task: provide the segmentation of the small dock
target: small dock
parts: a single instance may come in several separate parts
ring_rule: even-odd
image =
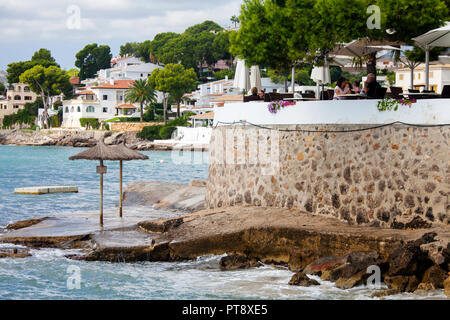
[[[34,187],[16,188],[14,189],[14,193],[19,194],[32,194],[37,195],[55,193],[78,193],[78,187],[76,186],[42,186],[38,187]]]

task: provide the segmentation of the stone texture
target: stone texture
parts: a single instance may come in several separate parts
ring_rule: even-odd
[[[450,275],[444,282],[444,292],[449,298],[450,296]]]
[[[289,285],[302,286],[308,287],[311,286],[315,285],[319,285],[321,284],[317,281],[313,279],[310,279],[307,275],[302,272],[297,272],[297,273],[293,275],[289,282]]]
[[[262,266],[261,265],[261,263],[255,258],[250,258],[244,255],[238,254],[232,254],[221,258],[219,264],[221,271],[230,270],[245,269]]]
[[[432,225],[448,226],[450,222],[448,207],[450,165],[448,155],[449,128],[414,128],[397,125],[363,132],[345,133],[329,133],[287,132],[263,129],[247,126],[244,130],[240,127],[218,127],[213,130],[210,148],[210,166],[206,198],[207,208],[227,207],[244,204],[266,207],[285,207],[336,218],[351,224],[401,228],[428,228]],[[281,129],[326,130],[353,129],[365,127],[361,125],[303,125],[299,126],[275,126]],[[248,143],[238,148],[237,137],[245,137]],[[227,154],[234,156],[223,159]]]

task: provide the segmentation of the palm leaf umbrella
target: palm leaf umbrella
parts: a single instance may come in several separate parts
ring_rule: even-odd
[[[125,144],[113,146],[106,146],[102,140],[98,141],[97,145],[74,156],[70,157],[69,160],[99,160],[101,165],[97,167],[97,173],[100,174],[100,225],[103,226],[103,176],[107,171],[107,167],[103,165],[103,161],[120,161],[120,196],[119,213],[122,218],[122,181],[123,161],[140,160],[146,160],[148,157],[136,151],[130,149],[125,146]]]

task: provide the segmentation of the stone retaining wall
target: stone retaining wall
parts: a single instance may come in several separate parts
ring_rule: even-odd
[[[251,127],[219,127],[213,130],[210,147],[210,161],[208,185],[206,199],[207,207],[213,208],[240,205],[278,207],[285,207],[320,215],[333,216],[352,224],[371,225],[398,228],[405,228],[417,215],[421,224],[450,224],[449,200],[450,190],[450,155],[449,151],[450,131],[448,127],[421,128],[397,125],[351,133],[322,133],[284,132]],[[364,128],[360,125],[308,125],[302,125],[301,129],[312,130],[344,130]],[[297,129],[292,126],[272,126],[273,129]]]
[[[143,127],[147,126],[160,125],[164,125],[164,123],[144,122],[143,123],[137,122],[119,122],[115,123],[110,123],[110,130],[114,131],[118,131],[125,132],[123,131],[135,132],[139,132],[141,131]]]

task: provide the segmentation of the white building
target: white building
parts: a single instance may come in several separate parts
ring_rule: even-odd
[[[450,64],[438,64],[434,65],[430,65],[429,80],[429,88],[437,93],[441,93],[444,86],[446,85],[450,85]],[[404,68],[396,71],[396,87],[402,87],[405,92],[411,87],[411,70],[408,68]],[[425,88],[425,67],[423,64],[415,68],[413,76],[414,84],[414,89],[419,90]]]
[[[80,118],[96,118],[101,122],[112,118],[118,115],[123,116],[129,116],[140,111],[139,104],[133,104],[125,103],[125,94],[127,90],[133,82],[132,80],[111,80],[110,81],[89,87],[84,88],[82,91],[78,90],[75,95],[74,99],[63,101],[63,120],[62,127],[69,128],[81,128]]]

